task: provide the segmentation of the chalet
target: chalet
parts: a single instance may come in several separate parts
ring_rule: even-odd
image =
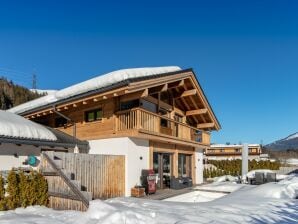
[[[73,152],[75,148],[76,148],[82,152],[87,152],[88,148],[88,142],[79,140],[60,131],[37,124],[13,113],[7,112],[0,110],[0,171],[5,171],[10,170],[13,168],[36,168],[39,163],[40,154],[45,151],[68,152]]]
[[[90,154],[125,155],[125,195],[129,196],[131,187],[140,184],[140,177],[143,169],[154,169],[158,179],[158,188],[169,188],[171,178],[186,177],[191,177],[194,183],[203,183],[203,150],[210,146],[210,131],[221,129],[220,125],[192,69],[181,70],[178,66],[166,67],[123,69],[99,76],[13,108],[9,110],[35,122],[46,125],[89,142]]]
[[[212,160],[241,159],[242,157],[242,151],[243,145],[239,144],[212,144],[205,152],[205,158]],[[262,154],[261,147],[259,144],[249,144],[248,147],[249,152],[248,150],[249,155],[248,159],[250,160],[257,159],[255,160],[259,160],[261,159],[260,155]]]

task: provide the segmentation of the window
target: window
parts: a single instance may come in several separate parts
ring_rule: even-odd
[[[151,112],[156,113],[157,111],[157,105],[151,102],[147,101],[143,99],[141,99],[141,103],[140,106],[146,110]]]
[[[178,175],[181,177],[191,177],[191,155],[182,154],[178,154]]]
[[[97,121],[102,119],[102,115],[103,115],[102,109],[94,109],[96,110],[86,111],[85,114],[85,122],[90,122]]]
[[[59,117],[55,119],[55,127],[62,127],[66,125],[67,124],[67,120],[66,119],[62,117]]]
[[[139,99],[134,99],[136,100],[125,101],[127,102],[121,102],[120,105],[120,110],[127,110],[137,107],[139,107],[140,103]]]

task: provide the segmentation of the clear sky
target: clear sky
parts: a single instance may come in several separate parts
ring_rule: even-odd
[[[268,143],[292,133],[298,130],[298,1],[279,0],[235,1],[156,1],[152,0],[148,1],[33,1],[0,1],[0,74],[9,76],[17,82],[30,86],[32,72],[37,73],[37,87],[43,89],[59,89],[116,69],[136,67],[177,65],[183,68],[193,68],[222,126],[222,130],[213,134],[212,141],[218,143],[232,142]]]

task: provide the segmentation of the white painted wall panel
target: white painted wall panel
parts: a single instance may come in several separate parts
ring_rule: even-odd
[[[124,138],[114,138],[95,140],[90,140],[89,142],[90,148],[89,153],[92,154],[120,155],[125,155],[125,195],[130,197],[130,189],[136,185],[140,184],[141,169],[149,169],[149,140],[138,139],[134,138],[122,137]]]

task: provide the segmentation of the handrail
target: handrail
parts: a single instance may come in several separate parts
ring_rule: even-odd
[[[77,187],[77,186],[72,183],[69,179],[63,172],[60,168],[58,168],[54,161],[50,158],[48,154],[44,152],[42,154],[44,157],[52,167],[59,175],[65,182],[68,186],[80,199],[84,205],[88,208],[89,206],[89,201],[82,193]]]
[[[135,108],[134,108],[126,110],[116,112],[116,115],[119,115],[124,114],[130,112],[139,110],[144,112],[155,116],[160,118],[165,119],[171,122],[173,122],[180,125],[187,127],[191,129],[195,129],[194,130],[207,133],[206,131],[203,131],[197,128],[196,128],[184,123],[176,121],[170,118],[157,114],[139,107]]]

